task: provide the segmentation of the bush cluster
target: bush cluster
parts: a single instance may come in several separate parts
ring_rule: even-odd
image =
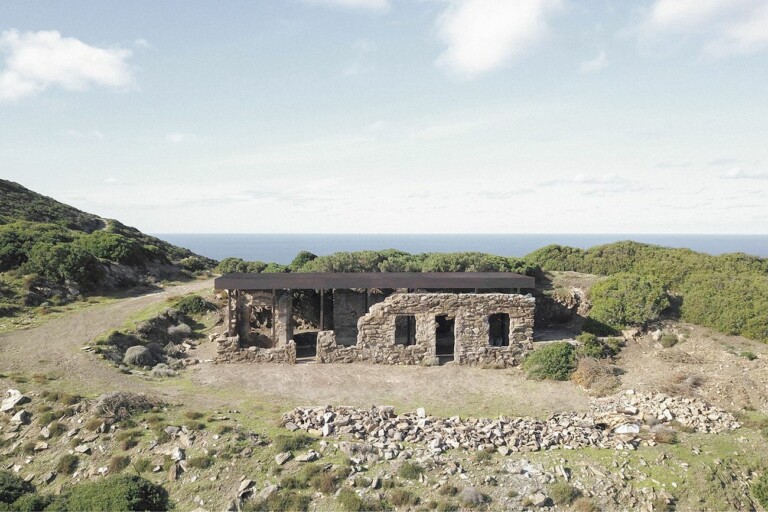
[[[300,252],[289,266],[284,266],[272,263],[268,264],[258,261],[247,262],[239,258],[226,258],[219,263],[217,270],[222,273],[316,272],[478,272],[493,271],[522,273],[530,276],[539,270],[538,265],[519,258],[499,256],[477,252],[439,253],[412,254],[396,250],[385,250],[377,251],[367,250],[352,252],[339,252],[324,256],[317,256],[306,251]]]
[[[183,297],[174,303],[174,308],[185,315],[200,315],[216,309],[215,305],[198,295],[194,294]]]
[[[661,282],[651,277],[629,273],[619,273],[610,276],[594,285],[591,290],[590,295],[592,306],[590,317],[611,327],[617,329],[630,325],[643,324],[658,317],[661,312],[670,305],[665,289]]]
[[[527,372],[529,378],[540,380],[546,379],[557,380],[568,380],[576,365],[576,350],[570,343],[564,342],[555,342],[547,345],[529,354],[522,364],[523,369]]]
[[[628,295],[619,301],[612,300],[621,296],[620,290],[607,290],[609,300],[607,306],[599,306],[599,315],[612,320],[607,325],[621,325],[638,320],[644,322],[664,306],[659,287],[677,298],[680,310],[670,311],[686,321],[713,328],[723,333],[743,335],[756,340],[768,341],[768,259],[738,253],[713,256],[684,249],[675,249],[627,241],[595,247],[585,250],[552,244],[531,253],[525,257],[532,264],[539,264],[543,270],[573,271],[608,276],[630,273],[641,286],[642,293]],[[631,301],[632,296],[644,298],[640,303]],[[626,313],[616,306],[617,302],[628,308]]]

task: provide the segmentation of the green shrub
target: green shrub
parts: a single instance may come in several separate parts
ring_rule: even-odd
[[[34,486],[30,483],[26,482],[17,475],[9,471],[2,470],[0,473],[0,503],[12,504],[24,494],[33,493],[35,490]]]
[[[188,295],[176,301],[174,308],[186,315],[201,315],[205,313],[216,309],[215,305],[198,295]]]
[[[665,348],[669,348],[677,344],[679,340],[678,336],[672,333],[664,333],[660,338],[659,343]]]
[[[750,361],[756,360],[758,356],[754,353],[750,351],[742,351],[739,355],[744,358],[748,359]]]
[[[573,346],[566,342],[555,342],[547,345],[531,353],[524,361],[522,366],[530,378],[538,380],[548,379],[555,380],[568,380],[576,365],[575,350]]]
[[[138,241],[131,239],[119,234],[102,231],[96,231],[86,236],[83,236],[78,242],[81,246],[91,254],[99,258],[117,262],[122,264],[134,266],[143,266],[152,258]]]
[[[204,455],[206,456],[193,457],[188,460],[188,465],[193,468],[201,469],[205,469],[210,467],[214,463],[214,459],[209,455]]]
[[[142,457],[133,462],[132,467],[135,472],[139,475],[148,471],[152,466],[152,460],[146,457]]]
[[[54,244],[44,243],[38,243],[33,246],[29,253],[28,261],[20,269],[25,273],[36,273],[56,283],[62,283],[66,280],[72,280],[87,288],[93,288],[101,279],[103,271],[97,259],[77,244],[67,243]]]
[[[19,512],[33,512],[42,511],[52,503],[54,499],[53,496],[35,493],[29,493],[22,496],[15,501],[10,509]]]
[[[420,498],[412,493],[404,489],[395,489],[390,492],[389,497],[389,502],[393,505],[397,507],[402,507],[410,505],[418,505],[420,501]]]
[[[171,506],[167,491],[162,487],[135,475],[115,475],[96,482],[88,482],[77,485],[67,492],[64,497],[65,509],[87,511],[95,510],[124,511],[147,510],[155,511],[168,510]]]
[[[566,482],[557,482],[549,485],[549,495],[556,505],[569,505],[577,499],[581,495],[580,491],[570,484]]]
[[[621,340],[617,338],[608,338],[605,340],[598,339],[596,335],[584,332],[575,339],[583,344],[577,348],[577,355],[580,357],[588,357],[596,359],[600,359],[610,357],[617,355],[620,350]]]
[[[412,480],[417,480],[424,470],[419,464],[411,462],[405,461],[400,467],[398,471],[398,475],[402,478]]]
[[[72,454],[64,454],[59,460],[56,467],[56,472],[63,474],[70,475],[75,472],[79,463],[79,459],[76,455]]]
[[[113,455],[108,461],[107,466],[110,474],[115,474],[120,472],[124,469],[128,467],[131,461],[130,456],[126,455]]]
[[[488,451],[482,450],[476,452],[474,457],[475,461],[476,462],[481,464],[489,462],[493,457],[492,453]]]
[[[315,441],[313,437],[303,434],[299,434],[297,435],[279,435],[275,438],[274,443],[275,450],[280,453],[282,452],[299,450],[305,447],[312,445]]]
[[[279,491],[273,494],[266,500],[259,502],[250,500],[245,502],[242,508],[242,512],[262,512],[285,511],[307,512],[312,499],[306,495],[294,492]]]
[[[768,471],[761,474],[751,485],[751,492],[753,496],[760,504],[764,509],[768,509]]]
[[[343,510],[349,512],[362,512],[368,510],[365,500],[361,497],[351,488],[344,488],[338,493],[337,497]]]
[[[641,324],[657,318],[662,311],[670,305],[663,284],[652,277],[628,273],[619,273],[600,281],[593,286],[590,293],[592,308],[589,316],[614,328],[621,328],[628,325]]]

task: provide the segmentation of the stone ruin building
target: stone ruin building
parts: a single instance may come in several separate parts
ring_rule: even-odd
[[[412,364],[433,365],[452,361],[458,364],[503,367],[518,365],[526,353],[532,349],[535,301],[531,294],[523,295],[520,291],[535,288],[534,278],[505,272],[419,273],[318,273],[228,274],[215,279],[215,289],[225,290],[228,298],[227,333],[218,338],[219,361],[279,362],[314,361],[319,363],[360,361],[381,364]]]

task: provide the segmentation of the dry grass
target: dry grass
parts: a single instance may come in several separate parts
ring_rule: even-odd
[[[571,376],[571,380],[585,389],[592,395],[597,396],[605,396],[612,393],[620,384],[616,367],[603,360],[586,357],[579,359],[576,370]]]
[[[704,378],[700,375],[696,374],[692,374],[688,375],[681,372],[677,372],[668,378],[666,382],[661,383],[658,387],[659,391],[670,396],[691,397],[697,395],[697,389],[701,387],[704,382]]]
[[[112,418],[119,420],[124,420],[129,418],[135,413],[146,411],[162,404],[159,400],[145,396],[147,395],[127,392],[115,392],[100,397],[96,405],[96,409],[97,413],[105,417]]]
[[[703,358],[679,349],[668,349],[670,350],[661,351],[657,353],[656,357],[666,362],[682,364],[703,364],[706,362]]]

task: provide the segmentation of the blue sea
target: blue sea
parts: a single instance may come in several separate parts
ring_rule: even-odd
[[[190,249],[194,252],[218,260],[228,257],[237,257],[250,261],[259,261],[289,264],[300,250],[306,250],[318,255],[325,255],[340,251],[396,249],[411,253],[475,251],[507,256],[520,257],[549,244],[558,244],[586,249],[594,246],[622,240],[630,240],[669,247],[686,248],[714,255],[736,252],[740,252],[768,258],[768,235],[677,235],[629,234],[407,234],[174,234],[166,233],[154,235],[173,244]]]

